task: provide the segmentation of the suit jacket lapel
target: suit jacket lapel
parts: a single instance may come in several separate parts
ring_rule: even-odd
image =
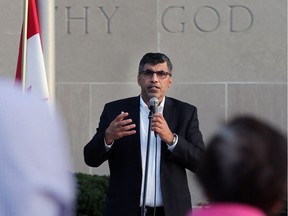
[[[169,127],[172,132],[174,131],[174,126],[173,121],[174,123],[175,115],[176,111],[173,105],[173,100],[172,100],[168,97],[165,98],[165,103],[163,113],[163,115]],[[163,141],[161,141],[161,161],[162,161],[164,157],[168,157],[169,154],[170,156],[170,152],[167,148],[167,146],[165,142]],[[162,162],[160,166],[163,168],[162,165],[165,166]]]
[[[174,124],[173,124],[175,117],[175,109],[173,105],[173,100],[172,100],[168,97],[165,98],[165,103],[163,113],[163,115],[171,131],[173,131],[174,128],[173,127]]]
[[[140,168],[142,168],[141,156],[141,152],[140,133],[140,96],[138,96],[133,99],[129,105],[128,103],[127,111],[129,112],[129,116],[128,117],[132,119],[133,123],[136,124],[136,129],[135,127],[136,133],[136,134],[131,136],[131,142],[135,143],[135,147],[136,151],[131,151],[136,153],[139,159],[137,163],[138,163]]]
[[[140,143],[140,136],[139,132],[140,128],[140,98],[139,96],[134,98],[128,106],[127,109],[130,115],[127,117],[132,119],[134,124],[136,124],[136,128],[137,134],[136,132],[137,141],[139,140]]]

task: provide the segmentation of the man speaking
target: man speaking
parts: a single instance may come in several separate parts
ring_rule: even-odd
[[[84,148],[84,158],[87,165],[94,167],[100,166],[104,161],[108,160],[110,171],[110,179],[104,212],[104,216],[148,216],[152,215],[161,216],[184,216],[191,207],[191,200],[185,168],[195,172],[204,153],[205,149],[199,126],[196,107],[187,103],[165,96],[172,83],[172,63],[166,55],[161,53],[146,53],[140,61],[137,80],[141,90],[140,96],[119,100],[106,104],[102,113],[97,131],[93,138]],[[151,128],[152,133],[147,129]],[[149,118],[152,111],[153,115]]]

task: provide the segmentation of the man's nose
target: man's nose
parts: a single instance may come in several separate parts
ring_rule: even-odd
[[[155,81],[153,82],[158,81],[158,78],[157,73],[153,73],[152,78],[151,76],[151,81]]]

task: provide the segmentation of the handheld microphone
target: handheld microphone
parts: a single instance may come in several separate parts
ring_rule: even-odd
[[[156,97],[152,97],[149,101],[149,108],[152,113],[152,114],[157,113],[158,113],[158,107],[159,101]],[[157,134],[154,130],[154,134],[156,138]]]
[[[152,97],[149,101],[149,109],[151,110],[153,114],[158,112],[158,107],[159,101],[156,97]]]

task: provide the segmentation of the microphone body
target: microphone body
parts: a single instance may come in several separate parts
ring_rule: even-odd
[[[159,101],[156,97],[152,97],[149,101],[149,106],[150,112],[151,110],[153,114],[158,112],[158,109]]]
[[[159,101],[156,97],[152,97],[149,101],[149,108],[152,113],[152,116],[154,113],[158,113],[158,109]],[[154,134],[156,138],[157,134],[154,130]]]

